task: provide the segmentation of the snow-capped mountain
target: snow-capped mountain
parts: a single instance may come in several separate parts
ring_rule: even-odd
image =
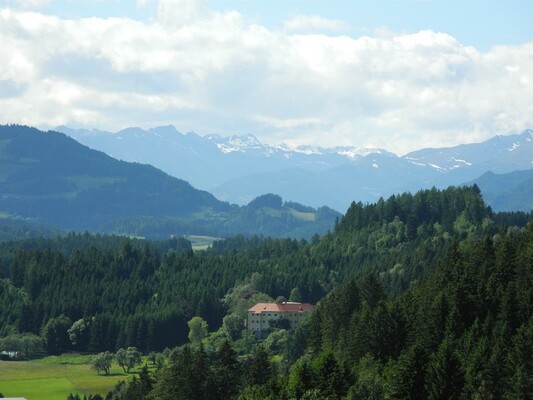
[[[146,130],[139,128],[128,128],[114,133],[96,130],[71,129],[62,125],[55,130],[64,133],[86,145],[120,159],[151,164],[174,176],[188,180],[191,184],[204,189],[210,189],[230,180],[236,179],[254,173],[270,172],[293,168],[302,168],[306,170],[323,170],[341,165],[374,152],[393,155],[382,149],[373,149],[353,147],[340,147],[328,149],[319,147],[302,146],[292,149],[284,145],[273,145],[263,144],[252,134],[224,137],[217,134],[202,136],[192,133],[182,134],[172,126],[158,127]]]
[[[152,164],[171,175],[187,180],[196,187],[210,191],[220,199],[244,205],[263,193],[276,193],[286,199],[301,202],[315,207],[325,205],[344,211],[352,201],[372,202],[381,197],[408,190],[413,191],[432,186],[441,187],[462,184],[475,179],[488,171],[500,173],[533,168],[533,130],[526,130],[522,133],[494,137],[482,143],[466,144],[448,148],[422,149],[400,157],[384,149],[342,146],[328,148],[306,145],[290,148],[285,144],[273,145],[264,144],[252,134],[225,137],[217,134],[202,136],[192,133],[182,134],[172,126],[157,127],[152,129],[128,128],[115,133],[93,130],[76,130],[61,126],[56,129],[91,147],[123,160]]]
[[[445,187],[451,185],[463,184],[479,177],[489,171],[500,174],[520,170],[533,169],[533,130],[528,129],[518,134],[500,135],[493,137],[486,141],[480,143],[464,144],[447,148],[424,149],[409,153],[403,157],[416,165],[431,167],[440,172],[440,176],[435,178],[431,183],[437,187]]]
[[[286,159],[288,154],[290,158],[295,153],[307,155],[323,155],[330,154],[342,156],[353,160],[363,156],[363,157],[373,153],[395,155],[385,150],[378,148],[343,146],[328,148],[318,146],[302,145],[292,148],[288,147],[286,144],[274,145],[262,144],[253,134],[248,134],[240,136],[235,136],[223,137],[217,134],[204,136],[204,138],[214,142],[221,151],[226,154],[236,152],[247,153],[254,152],[269,157],[275,154],[283,154]]]
[[[438,170],[446,172],[482,165],[489,167],[495,172],[506,172],[529,166],[533,169],[533,130],[527,129],[521,133],[504,136],[498,135],[482,143],[470,144],[465,144],[448,148],[424,149],[409,153],[404,157],[414,164],[421,165],[430,166]]]
[[[204,138],[211,141],[216,144],[219,149],[226,154],[234,152],[245,152],[249,151],[253,149],[262,149],[265,147],[255,136],[251,134],[247,134],[242,136],[235,136],[223,137],[217,134],[211,135],[204,136]]]

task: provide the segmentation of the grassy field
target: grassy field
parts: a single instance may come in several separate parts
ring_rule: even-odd
[[[205,250],[210,247],[213,243],[214,241],[219,240],[221,239],[219,238],[207,236],[193,235],[184,235],[184,238],[190,241],[191,241],[192,247],[194,251],[201,250]]]
[[[118,365],[114,364],[109,376],[99,375],[90,368],[90,356],[82,355],[63,355],[43,358],[39,360],[27,361],[0,361],[0,393],[7,397],[23,397],[29,400],[66,400],[69,393],[90,394],[100,394],[104,396],[112,389],[119,380],[128,380],[133,374],[126,374]]]
[[[289,213],[295,217],[295,218],[306,221],[311,222],[316,220],[316,216],[315,213],[309,212],[303,212],[299,211],[289,208]]]

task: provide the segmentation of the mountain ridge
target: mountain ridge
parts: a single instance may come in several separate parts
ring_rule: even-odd
[[[487,172],[478,178],[468,183],[472,185],[475,184],[480,188],[486,202],[491,205],[495,211],[516,211],[533,212],[533,170],[519,170],[502,174],[498,174],[491,171]]]
[[[210,193],[195,188],[186,181],[176,178],[150,165],[119,161],[100,151],[91,149],[62,133],[52,131],[44,132],[24,126],[0,126],[0,216],[11,218],[22,218],[62,229],[79,231],[86,230],[108,233],[130,234],[155,238],[165,238],[172,234],[210,234],[217,237],[238,234],[263,234],[269,236],[311,237],[315,233],[321,234],[332,227],[339,214],[325,207],[303,215],[292,211],[288,205],[273,213],[269,210],[248,211],[246,207],[241,207],[218,200]],[[128,134],[139,134],[130,130]]]
[[[126,143],[114,138],[117,134],[66,129],[76,140],[114,155],[122,154],[121,158],[147,162],[157,166],[172,175],[186,179],[198,187],[208,190],[222,200],[244,205],[261,194],[271,192],[295,201],[316,206],[325,205],[341,211],[345,210],[352,201],[373,202],[396,193],[433,187],[441,188],[460,185],[473,181],[488,171],[503,173],[533,168],[533,131],[529,129],[513,134],[495,136],[485,141],[449,147],[421,149],[399,156],[384,149],[336,146],[329,148],[303,145],[290,149],[285,145],[264,145],[252,134],[224,137],[217,134],[201,136],[193,133],[182,134],[173,126],[145,129],[133,128],[137,135],[144,135]],[[167,135],[164,142],[156,135],[162,131]]]

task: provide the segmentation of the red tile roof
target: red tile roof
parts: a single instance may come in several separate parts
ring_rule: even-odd
[[[259,313],[262,312],[308,312],[313,310],[314,306],[308,303],[284,302],[282,303],[259,303],[254,306],[247,311],[252,312]]]

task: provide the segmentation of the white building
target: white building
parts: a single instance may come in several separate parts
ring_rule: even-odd
[[[259,303],[249,309],[246,324],[248,330],[253,332],[260,336],[271,328],[271,324],[282,319],[288,320],[288,322],[290,329],[294,329],[299,321],[307,314],[313,310],[314,306],[308,303],[286,302],[281,303]]]

